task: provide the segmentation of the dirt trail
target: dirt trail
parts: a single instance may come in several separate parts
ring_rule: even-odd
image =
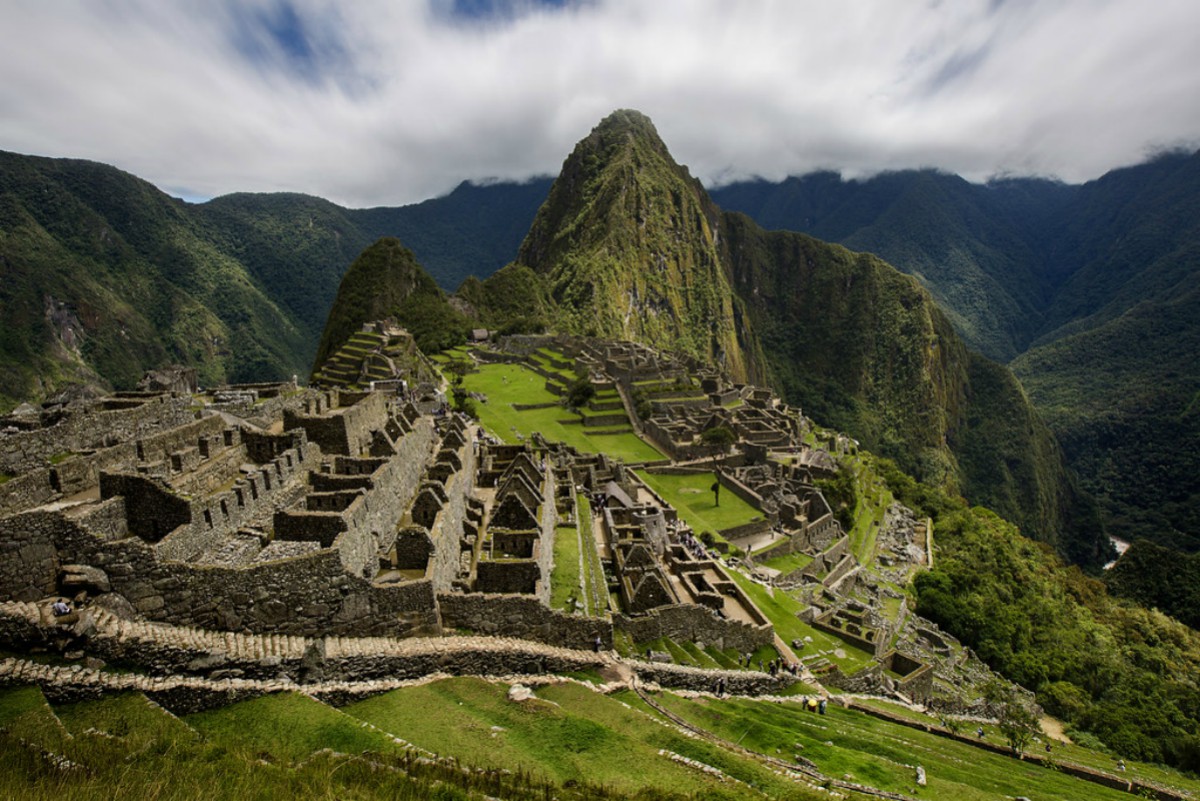
[[[1050,738],[1069,744],[1072,742],[1065,732],[1062,722],[1049,716],[1044,716],[1039,720],[1042,731]]]

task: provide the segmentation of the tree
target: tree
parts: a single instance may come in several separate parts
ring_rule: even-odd
[[[738,438],[731,429],[723,425],[719,425],[706,430],[700,435],[701,442],[714,458],[719,455],[727,453]]]
[[[997,682],[990,682],[984,689],[985,700],[1000,705],[1000,711],[998,725],[1002,733],[1012,748],[1015,755],[1019,755],[1028,745],[1033,736],[1040,730],[1039,720],[1035,712],[1018,694],[1014,687]]]
[[[448,361],[443,369],[451,375],[451,383],[455,386],[461,386],[466,375],[474,369],[473,365],[470,360],[457,358]]]
[[[584,377],[576,380],[569,386],[566,397],[566,402],[569,407],[573,409],[577,409],[584,406],[595,396],[596,390],[594,386],[588,378]]]

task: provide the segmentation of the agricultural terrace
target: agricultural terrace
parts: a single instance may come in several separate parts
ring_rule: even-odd
[[[797,639],[808,642],[804,648],[794,653],[807,664],[823,660],[838,666],[845,674],[850,675],[874,663],[873,655],[835,636],[815,628],[801,620],[798,616],[807,606],[780,589],[764,586],[735,569],[728,573],[770,621],[779,637],[787,644]]]
[[[554,565],[551,580],[551,608],[598,618],[608,612],[608,595],[606,582],[597,549],[589,503],[582,494],[577,496],[575,522],[561,525],[557,529],[554,546]]]
[[[966,801],[1022,796],[1040,799],[1070,801],[1084,797],[1091,799],[1129,799],[1129,794],[1080,781],[1057,771],[976,748],[970,745],[829,704],[825,716],[802,710],[800,703],[766,703],[736,699],[688,699],[662,692],[655,701],[690,723],[758,753],[804,757],[825,774],[839,777],[849,774],[855,781],[896,793],[916,796],[915,765],[924,766],[929,784],[919,789],[920,798]]]
[[[347,707],[344,711],[381,729],[399,733],[416,746],[486,768],[534,771],[558,782],[587,781],[632,794],[648,788],[707,798],[763,798],[762,793],[775,798],[814,797],[755,761],[677,731],[615,699],[571,683],[539,687],[536,698],[515,705],[506,698],[507,687],[472,678],[456,678],[393,691]],[[739,780],[731,783],[671,758],[673,753],[697,761]]]
[[[663,455],[636,435],[629,425],[604,428],[585,428],[582,424],[583,416],[558,405],[561,398],[545,388],[546,378],[518,365],[500,364],[484,364],[464,378],[463,385],[470,392],[484,396],[487,400],[476,404],[480,422],[490,431],[507,443],[516,444],[539,432],[548,440],[561,442],[587,453],[604,453],[631,463],[661,460]],[[514,405],[545,407],[517,410]]]

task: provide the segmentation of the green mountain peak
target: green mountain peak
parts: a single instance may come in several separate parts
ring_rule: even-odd
[[[764,372],[756,341],[745,324],[718,254],[718,212],[699,183],[673,159],[648,118],[638,112],[622,110],[607,117],[571,152],[521,247],[517,262],[544,278],[555,306],[554,327],[568,333],[637,341],[690,355],[721,366],[738,379],[762,379]]]

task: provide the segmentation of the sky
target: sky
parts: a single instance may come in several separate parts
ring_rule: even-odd
[[[675,158],[710,186],[756,176],[773,180],[826,168],[854,178],[892,169],[934,167],[978,181],[998,176],[1035,174],[1079,183],[1168,149],[1200,147],[1200,3],[1195,0],[310,0],[0,0],[0,150],[103,161],[143,177],[173,195],[198,200],[236,191],[293,191],[314,194],[351,207],[406,204],[447,193],[461,181],[514,180],[557,173],[574,144],[615,108],[635,108],[650,116]]]

